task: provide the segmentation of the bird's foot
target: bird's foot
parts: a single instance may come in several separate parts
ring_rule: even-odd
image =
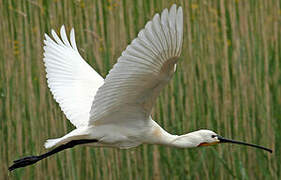
[[[40,160],[42,159],[38,156],[29,156],[13,161],[14,163],[13,165],[9,167],[9,171],[13,171],[13,170],[18,168],[27,166],[35,163]]]

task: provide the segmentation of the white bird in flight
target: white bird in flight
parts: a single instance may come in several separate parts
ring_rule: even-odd
[[[33,164],[53,154],[68,148],[81,144],[100,147],[112,147],[124,149],[135,147],[141,144],[154,144],[170,146],[181,148],[191,148],[229,142],[233,143],[246,145],[263,149],[272,153],[272,150],[260,146],[232,140],[226,139],[209,130],[201,130],[182,135],[173,135],[167,132],[162,128],[152,119],[151,114],[152,108],[160,91],[169,81],[172,77],[176,69],[176,64],[181,53],[183,38],[183,15],[182,8],[174,5],[168,10],[164,8],[161,15],[157,14],[145,26],[117,60],[117,62],[104,79],[81,57],[76,46],[74,31],[73,28],[70,33],[70,43],[67,37],[64,26],[61,27],[60,32],[61,39],[52,29],[53,40],[45,33],[44,59],[47,75],[47,79],[48,85],[55,99],[58,103],[65,115],[76,128],[71,132],[60,138],[47,140],[45,144],[45,148],[55,148],[44,154],[37,156],[28,156],[14,161],[13,165],[9,167],[10,171]]]

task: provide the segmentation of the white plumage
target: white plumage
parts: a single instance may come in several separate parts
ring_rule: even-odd
[[[148,22],[143,30],[140,31],[137,38],[133,40],[131,44],[126,49],[118,59],[117,62],[107,76],[104,85],[100,87],[95,97],[90,114],[90,125],[97,121],[112,121],[112,118],[108,118],[119,114],[133,106],[135,110],[130,113],[135,114],[142,113],[141,119],[147,119],[151,112],[152,107],[159,92],[164,85],[168,83],[174,72],[174,68],[180,54],[181,50],[183,35],[183,21],[182,10],[180,7],[177,11],[175,4],[169,12],[166,8],[162,13],[161,18],[157,13],[154,17],[153,20]]]
[[[57,147],[47,153],[37,156],[30,156],[14,161],[14,164],[8,169],[11,170],[33,164],[55,153],[79,144],[108,147],[129,148],[137,146],[144,143],[165,145],[183,148],[187,148],[210,145],[216,144],[220,142],[228,142],[247,145],[273,152],[269,149],[259,146],[227,139],[221,137],[209,130],[200,130],[179,136],[170,134],[160,127],[151,117],[152,108],[159,93],[172,77],[175,71],[177,61],[182,49],[183,35],[183,14],[181,6],[177,9],[174,4],[169,11],[166,8],[160,15],[156,14],[153,19],[147,23],[145,27],[125,50],[105,79],[105,80],[84,61],[77,49],[73,29],[71,30],[69,42],[63,25],[60,32],[61,40],[52,29],[53,40],[45,34],[44,59],[47,75],[48,85],[55,99],[59,104],[66,116],[77,128],[60,138],[47,140],[44,147],[48,148]]]
[[[126,49],[118,59],[117,62],[106,77],[105,80],[86,63],[80,55],[77,49],[73,29],[71,30],[69,43],[66,35],[64,26],[63,25],[60,32],[61,40],[52,29],[53,40],[45,34],[44,59],[47,74],[48,84],[55,99],[59,104],[66,117],[78,128],[61,138],[47,140],[44,147],[49,148],[66,143],[78,137],[89,139],[94,138],[100,141],[94,144],[96,146],[106,146],[124,148],[133,147],[142,143],[148,143],[156,141],[161,141],[149,137],[145,138],[144,135],[153,134],[154,131],[161,133],[168,134],[155,122],[150,118],[151,110],[160,91],[170,80],[176,68],[176,64],[182,48],[183,34],[183,15],[181,6],[177,9],[174,4],[169,11],[166,8],[160,15],[156,14],[153,19],[146,24],[145,28],[140,31],[138,35]]]
[[[70,43],[66,35],[64,26],[63,25],[60,32],[61,40],[52,29],[54,41],[46,34],[44,58],[47,74],[48,84],[54,97],[67,117],[78,129],[75,130],[61,138],[48,140],[45,144],[46,149],[54,146],[66,143],[78,137],[99,139],[99,143],[95,143],[96,146],[105,146],[125,148],[133,147],[139,144],[155,141],[150,138],[143,138],[144,135],[156,130],[160,133],[165,131],[153,121],[150,116],[152,108],[160,91],[170,80],[176,68],[176,64],[182,48],[183,34],[183,15],[181,6],[177,9],[174,4],[169,11],[166,8],[160,15],[156,14],[153,19],[146,24],[145,28],[140,31],[138,35],[126,49],[118,59],[116,63],[105,79],[105,80],[88,65],[79,54],[76,45],[73,28],[70,32]]]
[[[43,58],[46,68],[48,85],[55,99],[59,104],[62,110],[74,126],[78,127],[85,126],[88,124],[89,114],[94,97],[98,89],[104,82],[103,78],[88,65],[83,59],[80,55],[77,49],[74,35],[74,31],[72,28],[70,35],[70,42],[68,41],[65,30],[63,25],[60,32],[62,41],[52,29],[52,34],[55,41],[54,41],[45,33],[44,60]]]

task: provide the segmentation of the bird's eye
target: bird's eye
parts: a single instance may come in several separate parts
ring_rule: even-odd
[[[213,138],[214,138],[217,136],[215,135],[210,136]]]

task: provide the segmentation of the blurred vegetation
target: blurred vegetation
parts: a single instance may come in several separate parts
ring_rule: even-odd
[[[277,0],[135,0],[76,0],[72,1],[62,0],[0,0],[0,162],[0,179],[202,179],[280,179],[281,170],[280,163],[281,129],[281,2]],[[27,168],[23,168],[10,173],[6,170],[13,160],[26,155],[46,153],[43,144],[47,138],[59,137],[75,128],[66,119],[47,88],[44,68],[42,60],[43,46],[43,35],[53,28],[58,32],[61,25],[65,23],[68,33],[71,27],[75,28],[78,49],[83,56],[104,78],[121,53],[154,14],[170,7],[174,3],[182,6],[184,11],[184,45],[177,71],[169,86],[162,92],[154,109],[153,118],[168,131],[175,134],[181,134],[204,128],[213,130],[223,136],[258,144],[273,148],[273,155],[260,150],[234,145],[219,145],[213,147],[190,149],[179,149],[149,145],[145,145],[129,150],[81,147],[67,150]]]

